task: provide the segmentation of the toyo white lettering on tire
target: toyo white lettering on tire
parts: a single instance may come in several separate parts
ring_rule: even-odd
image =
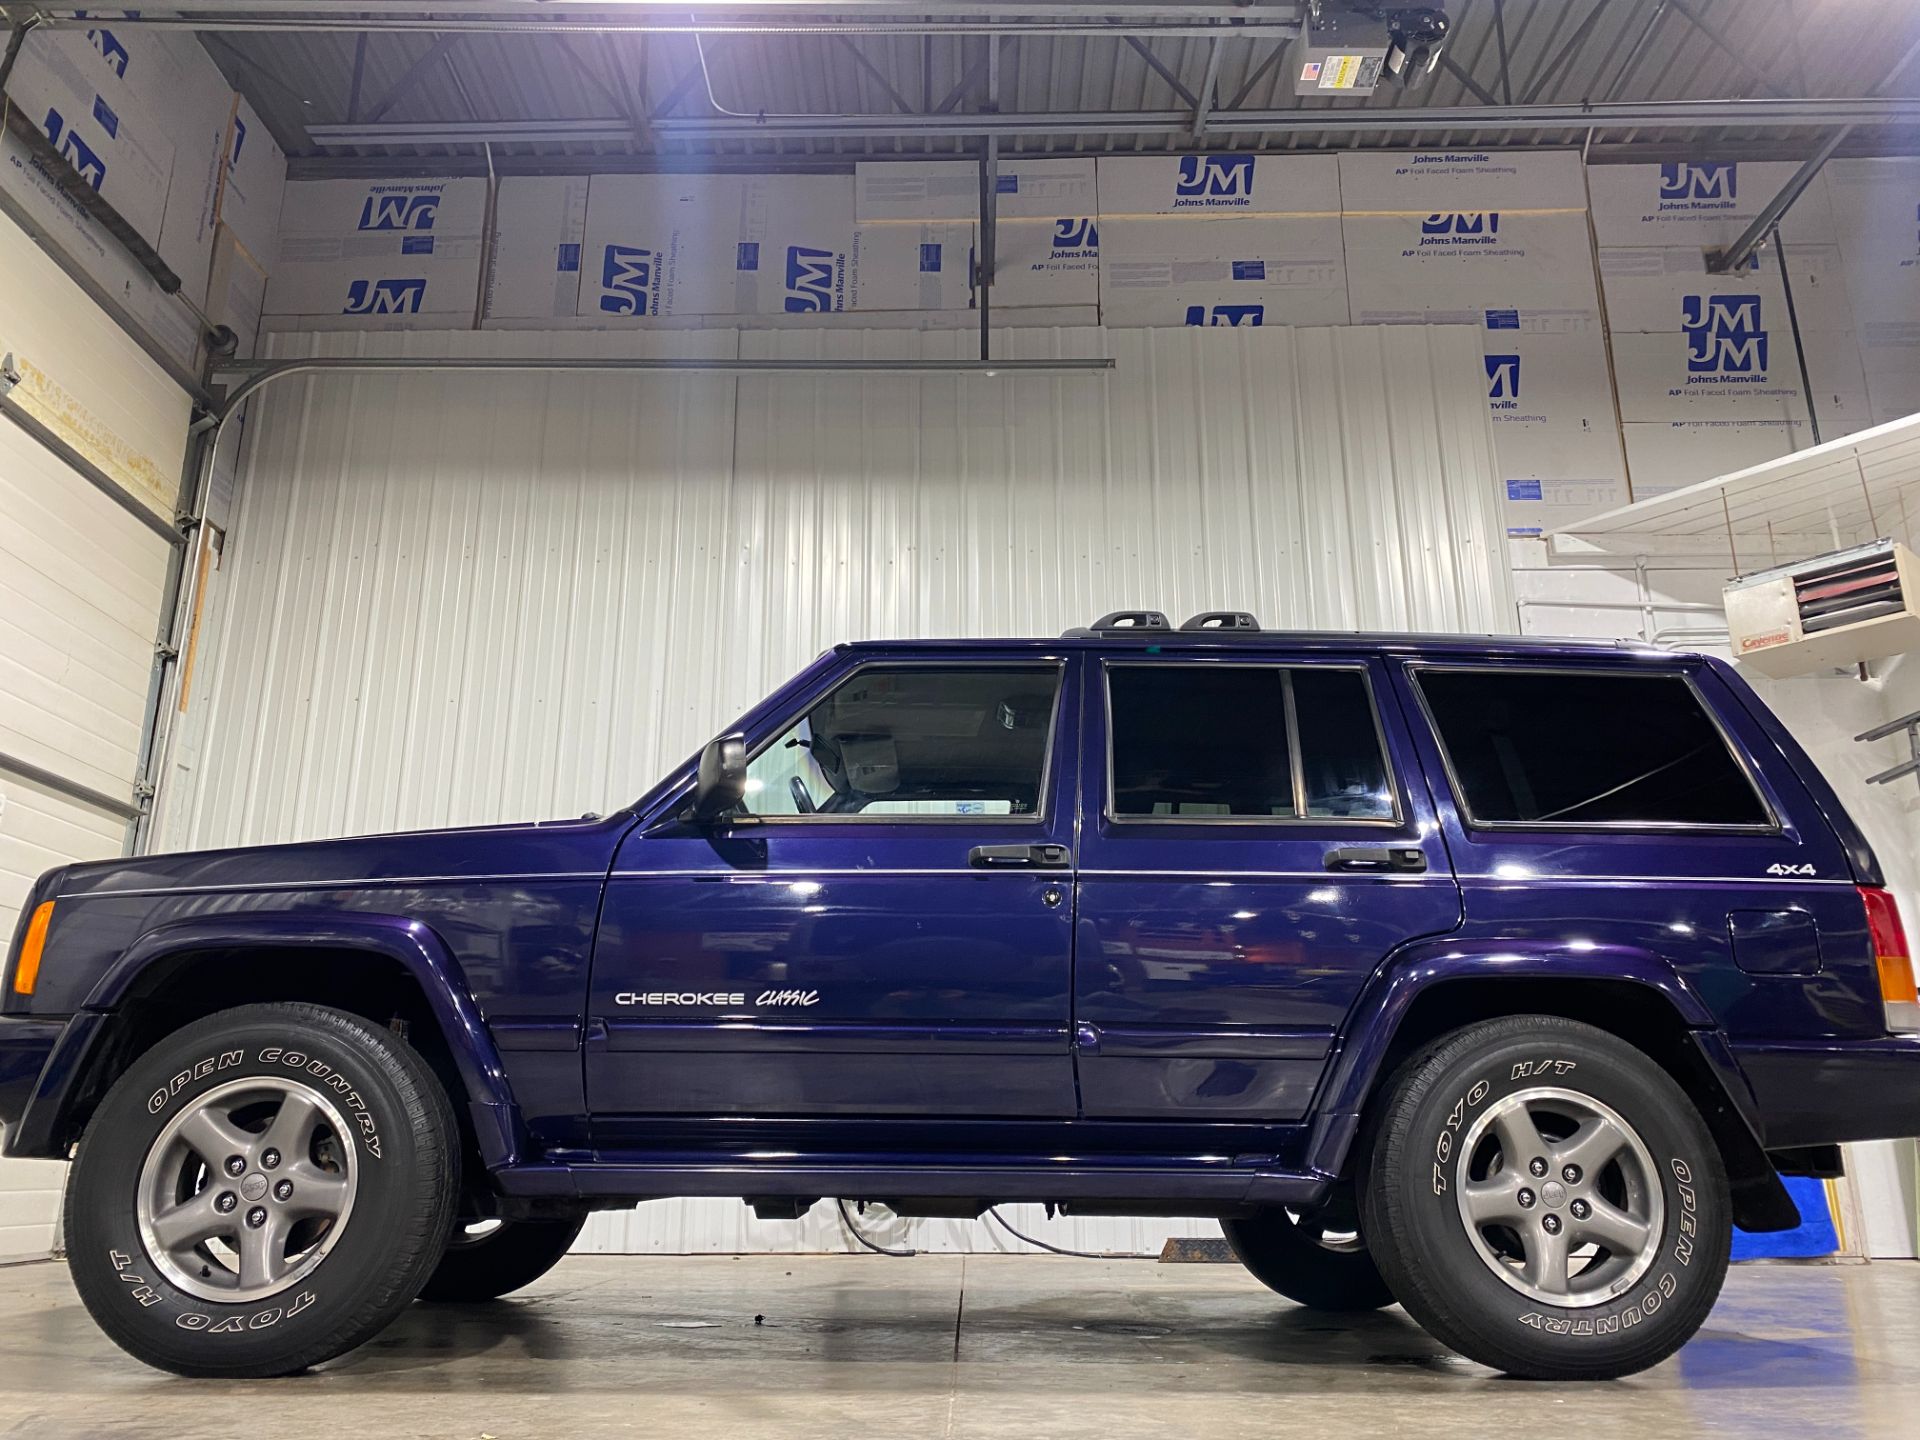
[[[202,1312],[184,1312],[175,1317],[175,1326],[180,1329],[211,1334],[238,1334],[268,1329],[287,1319],[293,1319],[316,1302],[317,1297],[312,1291],[303,1291],[292,1303],[284,1307],[270,1306],[246,1315],[215,1316]]]

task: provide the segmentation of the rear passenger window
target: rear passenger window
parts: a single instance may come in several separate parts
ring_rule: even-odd
[[[1370,697],[1363,673],[1351,670],[1301,668],[1290,671],[1300,740],[1306,814],[1315,818],[1391,819],[1394,813],[1392,794]]]
[[[1393,819],[1395,807],[1366,680],[1359,670],[1248,665],[1200,665],[1156,662],[1108,666],[1111,721],[1111,813],[1119,819]]]
[[[1490,670],[1418,671],[1417,680],[1445,752],[1459,798],[1476,824],[1507,824],[1771,827],[1772,818],[1691,685],[1681,676]]]

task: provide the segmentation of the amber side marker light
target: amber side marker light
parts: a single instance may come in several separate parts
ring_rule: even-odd
[[[23,995],[33,995],[47,935],[56,902],[46,901],[36,908],[30,920],[14,971],[12,986],[14,992]]]
[[[1880,888],[1858,887],[1865,909],[1889,1030],[1906,1032],[1920,1031],[1920,995],[1917,991],[1909,946],[1896,902],[1891,894]]]

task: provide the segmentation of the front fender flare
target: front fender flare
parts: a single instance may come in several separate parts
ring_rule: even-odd
[[[1394,953],[1374,974],[1348,1013],[1332,1063],[1316,1098],[1306,1161],[1312,1170],[1331,1177],[1343,1171],[1367,1102],[1382,1077],[1380,1072],[1399,1029],[1416,999],[1440,984],[1462,980],[1542,980],[1626,983],[1643,987],[1674,1011],[1690,1030],[1711,1032],[1717,1021],[1703,1000],[1670,964],[1653,952],[1636,947],[1597,943],[1554,941],[1468,940],[1444,936],[1414,943]],[[1736,1067],[1726,1074],[1731,1052],[1723,1045],[1698,1048],[1753,1134],[1753,1096]]]
[[[491,1170],[520,1162],[522,1147],[517,1112],[497,1047],[468,987],[461,966],[442,938],[428,925],[405,916],[381,914],[337,916],[239,914],[188,918],[158,926],[142,934],[114,963],[88,996],[82,1014],[112,1012],[124,1001],[140,976],[155,964],[183,954],[258,949],[293,951],[353,950],[381,955],[399,964],[419,985],[441,1030],[466,1093],[481,1160]],[[89,1045],[97,1044],[106,1026],[86,1026]]]

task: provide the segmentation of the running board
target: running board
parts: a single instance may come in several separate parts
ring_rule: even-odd
[[[1190,1204],[1209,1214],[1224,1206],[1313,1208],[1323,1201],[1332,1181],[1324,1175],[1220,1165],[1153,1166],[1113,1164],[1072,1167],[1032,1165],[780,1166],[717,1158],[709,1163],[637,1164],[608,1163],[515,1165],[491,1172],[502,1194],[516,1197],[633,1200],[687,1197],[835,1197],[883,1200],[890,1196],[976,1198],[992,1203],[1026,1201],[1139,1203],[1155,1214],[1177,1213],[1166,1207]]]

